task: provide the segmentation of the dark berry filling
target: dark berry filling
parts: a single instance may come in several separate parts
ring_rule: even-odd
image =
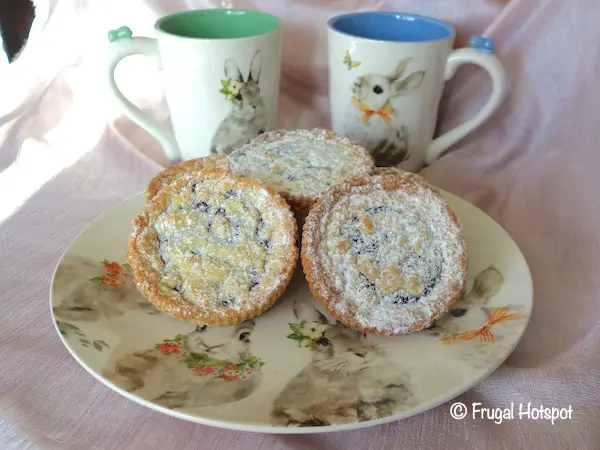
[[[221,301],[221,305],[225,307],[227,307],[233,305],[235,302],[235,298],[231,297],[230,297],[225,300]]]
[[[178,211],[185,210],[192,211],[196,214],[203,213],[209,216],[203,216],[204,227],[209,236],[209,240],[232,243],[244,234],[255,235],[255,240],[269,252],[273,251],[274,243],[266,235],[265,231],[267,223],[254,204],[247,204],[243,202],[243,209],[250,215],[246,216],[229,216],[225,205],[212,203],[211,199],[202,200],[196,197],[189,206],[180,205],[171,211]],[[261,284],[263,275],[254,267],[249,273],[247,292],[257,290]],[[226,308],[236,304],[240,295],[229,292],[216,301],[216,306]],[[233,188],[224,192],[224,197],[228,199],[241,197],[241,192]],[[202,259],[205,255],[201,248],[189,251],[188,256],[193,255]],[[215,235],[217,228],[216,220],[220,221],[219,225],[225,225],[226,235]],[[157,236],[156,245],[161,246],[168,243],[169,236]],[[257,223],[255,229],[247,228],[248,217],[257,217]],[[186,293],[183,284],[172,289],[183,297]],[[163,258],[162,252],[159,251],[160,258],[167,267],[167,262]],[[198,182],[190,186],[194,190]],[[226,220],[230,228],[224,223]]]
[[[207,202],[205,201],[201,201],[196,204],[196,209],[197,209],[201,212],[206,212],[209,210],[209,206]]]
[[[271,244],[271,240],[269,239],[264,239],[260,241],[260,244],[266,249],[264,250],[270,251]]]
[[[256,227],[255,232],[256,237],[259,237],[264,227],[264,222],[261,214],[259,216]]]
[[[403,268],[408,273],[419,273],[426,264],[429,268],[428,273],[422,280],[423,286],[422,291],[417,297],[406,292],[396,292],[382,297],[382,300],[390,301],[394,304],[411,304],[430,294],[439,281],[442,273],[441,258],[438,252],[429,249],[427,253],[405,252],[400,253],[393,259],[386,262]],[[382,230],[378,233],[372,234],[366,234],[358,214],[346,222],[343,227],[343,234],[350,242],[350,251],[353,256],[358,257],[369,255],[380,255],[381,251],[395,246],[399,236],[393,230]],[[364,211],[372,215],[390,213],[405,214],[402,209],[386,205],[372,206]],[[360,283],[364,289],[373,292],[378,292],[378,284],[361,275]],[[426,224],[422,223],[420,227],[427,228]]]
[[[395,293],[391,295],[393,305],[394,304],[410,304],[418,302],[422,297],[425,297],[430,294],[433,289],[438,283],[441,277],[442,268],[440,264],[436,264],[436,268],[435,272],[431,277],[426,280],[422,293],[418,296],[414,296],[407,293]]]
[[[386,205],[380,205],[372,207],[371,207],[365,210],[368,212],[374,214],[393,210],[394,209]]]
[[[251,291],[257,287],[260,283],[260,280],[261,276],[257,270],[256,268],[252,268],[250,272],[250,284],[249,291]]]
[[[365,280],[364,283],[365,288],[371,291],[375,292],[376,290],[376,285],[374,282],[363,276],[364,280]]]

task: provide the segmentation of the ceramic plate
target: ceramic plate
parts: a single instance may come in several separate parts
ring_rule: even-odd
[[[144,194],[129,198],[90,224],[72,243],[57,266],[51,291],[52,316],[62,340],[75,359],[97,379],[131,400],[171,416],[222,428],[273,433],[309,433],[346,430],[394,421],[423,412],[456,397],[493,372],[513,351],[528,324],[532,306],[532,284],[529,269],[517,246],[500,226],[471,204],[450,194],[443,194],[464,225],[470,260],[468,289],[449,314],[428,330],[401,337],[380,337],[355,333],[332,320],[329,325],[315,325],[314,318],[318,309],[299,268],[282,298],[265,314],[248,323],[231,327],[200,327],[161,313],[137,293],[124,258],[132,218],[143,208]]]

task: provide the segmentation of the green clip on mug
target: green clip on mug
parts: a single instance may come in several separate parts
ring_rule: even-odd
[[[229,153],[258,135],[275,127],[281,67],[281,28],[279,19],[271,15],[256,11],[228,9],[210,9],[181,12],[162,17],[155,24],[157,38],[133,37],[128,27],[122,27],[109,33],[110,46],[108,50],[107,77],[110,91],[128,117],[146,130],[160,142],[167,157],[172,160],[186,160],[218,153]],[[165,97],[170,110],[173,130],[157,122],[131,103],[116,86],[114,72],[117,65],[124,57],[140,53],[154,60],[164,73]]]

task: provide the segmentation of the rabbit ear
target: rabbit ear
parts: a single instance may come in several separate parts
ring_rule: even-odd
[[[228,79],[235,80],[242,82],[244,81],[241,73],[236,63],[231,59],[227,59],[225,62],[225,74]]]
[[[425,75],[425,71],[421,71],[413,73],[404,79],[392,82],[391,87],[391,96],[405,95],[414,91],[419,88],[422,82]]]
[[[312,322],[319,322],[325,324],[329,323],[328,322],[325,316],[318,311],[315,307],[311,298],[304,298],[302,299],[294,299],[293,306],[294,313],[297,319],[301,321],[303,320],[309,323]]]
[[[253,319],[251,319],[249,320],[236,325],[235,328],[236,331],[242,329],[244,329],[253,330],[255,326],[255,323]]]
[[[409,63],[410,63],[412,59],[413,58],[409,57],[400,61],[397,65],[394,71],[391,75],[387,77],[392,81],[400,79],[403,75]]]
[[[524,313],[526,308],[525,307],[524,305],[514,304],[506,304],[508,305],[504,305],[500,306],[500,308],[504,308],[509,310],[509,312]]]
[[[504,277],[494,266],[490,266],[478,274],[474,281],[471,291],[471,295],[475,296],[484,304],[498,293],[504,282]]]
[[[524,308],[522,305],[510,304],[509,305],[497,306],[482,306],[481,309],[487,316],[489,316],[494,313],[497,309],[504,309],[508,310],[508,314],[514,315],[514,319],[519,319],[523,318],[522,311],[523,313]]]
[[[258,83],[261,72],[262,59],[260,49],[255,52],[251,62],[249,75],[248,77],[248,81],[254,80]]]
[[[508,304],[510,305],[505,305],[501,306],[501,308],[505,308],[509,310],[509,312],[519,314],[520,318],[524,318],[525,316],[526,309],[524,305]]]
[[[493,312],[494,310],[494,308],[490,307],[482,307],[481,309],[485,315],[489,317]]]

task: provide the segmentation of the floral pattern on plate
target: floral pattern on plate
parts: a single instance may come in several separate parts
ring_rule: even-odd
[[[248,356],[244,354],[240,357],[239,362],[215,359],[208,356],[190,351],[184,343],[188,338],[183,335],[178,335],[173,339],[166,339],[155,346],[164,354],[173,355],[189,368],[195,376],[209,376],[227,381],[237,380],[245,380],[252,375],[253,371],[264,364],[260,359],[253,356]]]
[[[161,412],[193,421],[232,429],[284,433],[309,433],[344,430],[402,419],[450,400],[490,373],[510,355],[528,323],[532,302],[532,285],[527,265],[515,244],[501,228],[473,206],[448,194],[444,194],[464,225],[470,256],[469,288],[448,313],[431,328],[408,336],[384,337],[355,332],[325,314],[310,293],[300,268],[277,305],[253,320],[232,327],[208,327],[175,319],[155,309],[137,290],[123,258],[131,219],[143,205],[145,196],[141,193],[95,221],[77,238],[58,265],[53,282],[51,300],[53,318],[62,341],[91,374],[130,399]]]

